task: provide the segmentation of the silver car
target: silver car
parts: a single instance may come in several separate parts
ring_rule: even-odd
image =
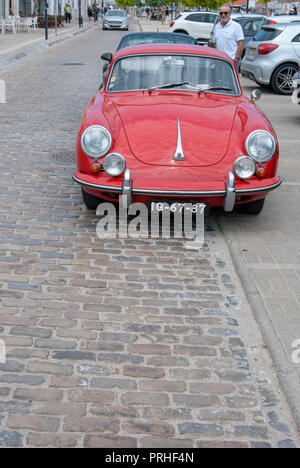
[[[246,76],[262,85],[270,85],[275,92],[279,94],[288,95],[292,94],[293,75],[299,70],[300,56],[300,22],[295,23],[265,25],[262,28],[247,45],[245,56],[242,61],[240,71],[243,76]]]
[[[111,29],[115,29],[128,30],[129,26],[129,22],[127,14],[125,10],[108,10],[104,16],[103,19],[103,30]]]

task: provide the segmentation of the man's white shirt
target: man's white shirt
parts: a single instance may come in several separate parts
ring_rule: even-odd
[[[238,46],[238,41],[244,40],[244,36],[242,28],[240,24],[233,20],[229,20],[229,22],[223,28],[220,23],[220,22],[215,25],[214,32],[214,40],[216,44],[217,49],[226,53],[233,59],[235,59],[236,54]]]

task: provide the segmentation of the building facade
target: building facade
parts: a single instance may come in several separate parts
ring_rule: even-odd
[[[0,0],[0,17],[7,17],[10,15],[18,15],[22,16],[37,15],[44,15],[45,9],[45,0]],[[79,8],[80,3],[81,5],[82,16],[87,16],[87,6],[93,4],[93,0],[48,0],[48,14],[51,15],[60,14],[64,15],[64,9],[67,2],[72,6],[73,14],[72,12],[74,18],[78,18]]]

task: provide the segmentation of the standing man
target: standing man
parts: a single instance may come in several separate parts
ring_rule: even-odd
[[[242,28],[240,24],[236,22],[231,19],[231,11],[229,6],[223,4],[219,10],[220,22],[215,25],[214,32],[214,37],[215,47],[219,50],[224,52],[230,56],[235,62],[238,70],[239,68],[239,63],[242,55],[244,43],[244,36]]]
[[[66,3],[65,10],[66,23],[70,23],[72,18],[72,8],[70,4],[68,3]]]

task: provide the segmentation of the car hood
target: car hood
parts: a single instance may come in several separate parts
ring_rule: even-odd
[[[229,142],[237,105],[234,98],[225,96],[209,94],[203,96],[196,93],[189,93],[162,95],[155,96],[153,92],[148,96],[143,96],[122,98],[115,103],[116,108],[124,127],[131,150],[135,157],[143,163],[156,165],[207,166],[217,164],[225,156]],[[180,142],[184,158],[179,161],[173,160],[174,156],[180,147]]]

